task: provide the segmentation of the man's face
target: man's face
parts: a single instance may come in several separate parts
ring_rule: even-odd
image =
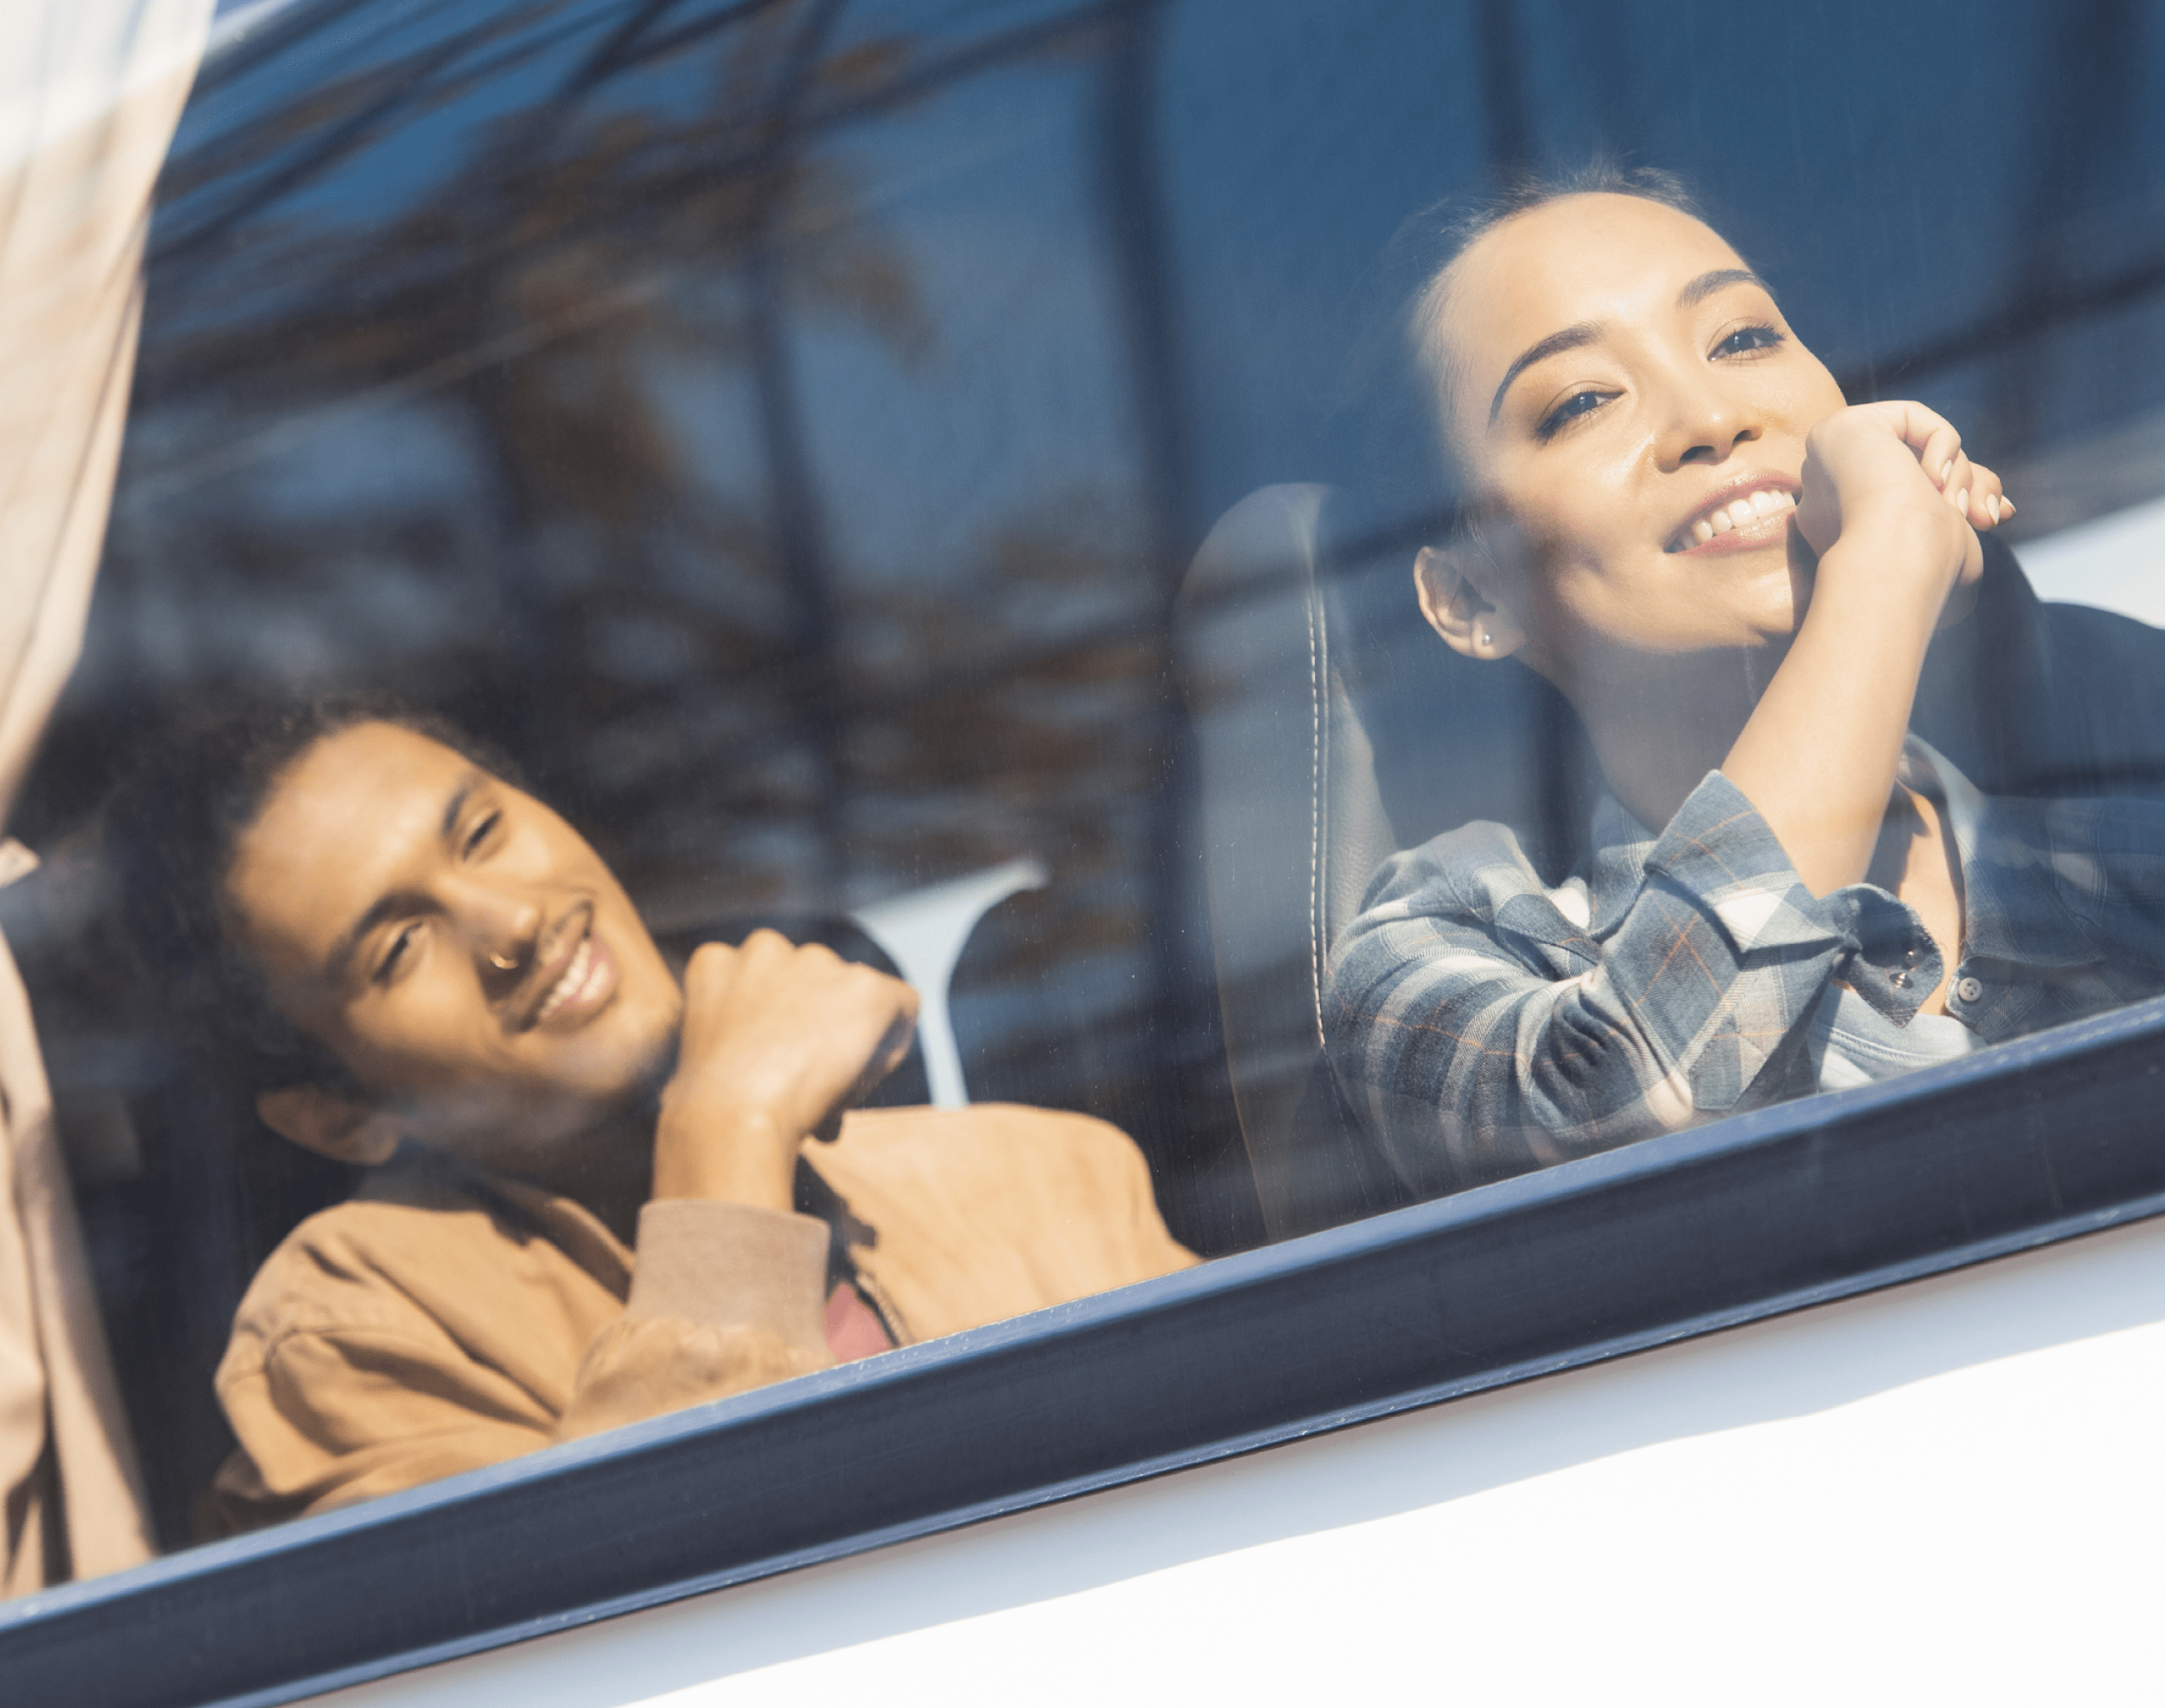
[[[1456,264],[1437,332],[1453,380],[1443,401],[1447,434],[1485,504],[1510,524],[1524,569],[1512,591],[1537,665],[1562,677],[1647,656],[1759,645],[1794,632],[1811,560],[1795,538],[1793,509],[1809,430],[1846,402],[1826,369],[1792,334],[1770,295],[1720,237],[1697,219],[1643,198],[1604,194],[1564,197],[1509,220],[1478,239]]]
[[[682,1003],[678,986],[620,886],[588,844],[553,812],[437,742],[393,724],[366,722],[324,738],[289,769],[240,843],[227,891],[282,1013],[328,1045],[408,1134],[491,1167],[545,1173],[566,1148],[648,1086],[677,1036]]]

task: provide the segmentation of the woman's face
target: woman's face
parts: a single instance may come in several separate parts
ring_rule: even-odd
[[[1455,265],[1435,329],[1446,372],[1445,428],[1487,512],[1504,523],[1496,556],[1523,555],[1481,591],[1525,636],[1528,660],[1563,683],[1591,673],[1636,675],[1650,658],[1762,645],[1794,632],[1812,561],[1796,535],[1793,512],[1809,429],[1846,403],[1827,369],[1791,334],[1772,297],[1720,235],[1692,217],[1640,197],[1593,193],[1560,199],[1509,220],[1476,241]]]

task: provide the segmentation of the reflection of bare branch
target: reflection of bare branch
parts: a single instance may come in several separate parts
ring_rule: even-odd
[[[440,101],[463,87],[477,87],[554,44],[551,36],[527,34],[509,55],[466,66],[449,86],[436,76],[477,46],[513,37],[570,3],[570,0],[541,0],[527,10],[509,12],[430,47],[405,61],[318,87],[261,126],[193,157],[160,187],[168,196],[233,173],[305,136],[308,144],[211,216],[158,244],[150,253],[153,263],[165,263],[213,243],[246,217],[377,139],[424,95]]]
[[[188,523],[188,553],[216,563],[220,607],[287,613],[233,661],[284,674],[333,667],[442,702],[459,681],[461,709],[523,749],[651,902],[688,916],[725,891],[745,903],[816,900],[819,847],[844,848],[863,882],[887,888],[1028,850],[1052,859],[1069,899],[1002,954],[1009,977],[1034,977],[1066,955],[1135,952],[1142,930],[1130,874],[1156,765],[1151,708],[1162,668],[1163,588],[1119,494],[1045,495],[987,533],[972,562],[921,578],[869,580],[828,566],[808,449],[786,480],[772,472],[793,439],[793,377],[772,363],[809,322],[867,334],[907,368],[935,355],[933,321],[902,252],[871,222],[856,180],[834,159],[807,151],[812,115],[879,110],[940,87],[908,42],[887,38],[825,50],[834,0],[769,0],[732,9],[704,68],[672,59],[674,92],[645,101],[629,70],[692,48],[659,2],[642,8],[567,81],[576,108],[516,114],[398,217],[356,233],[299,215],[250,223],[245,267],[206,246],[152,280],[153,296],[182,308],[145,343],[139,423],[171,402],[192,423],[164,455],[140,432],[115,553],[160,558],[171,530],[158,521],[208,481],[248,494],[280,455],[368,414],[417,411],[473,447],[494,490],[450,526],[278,521],[244,502]],[[667,415],[656,377],[686,362],[780,402],[760,423],[771,478],[764,519],[727,497]],[[358,591],[388,559],[424,579],[477,589],[484,614],[461,635],[422,633],[406,657],[351,653],[386,628]],[[934,61],[951,68],[1091,45],[1095,14],[1077,12]],[[219,172],[291,174],[277,113],[221,146]],[[364,75],[316,92],[311,122],[360,123],[387,86]],[[273,644],[309,612],[343,612],[340,653]],[[187,281],[211,265],[246,298],[190,302]],[[486,45],[490,59],[524,50],[517,34]]]
[[[650,280],[634,286],[597,294],[569,305],[555,321],[539,318],[463,352],[450,354],[417,372],[354,392],[319,407],[279,414],[271,425],[192,455],[166,460],[129,485],[126,497],[132,505],[152,502],[212,477],[292,451],[314,437],[366,415],[445,391],[485,370],[503,366],[563,338],[624,314],[665,288],[668,281]]]

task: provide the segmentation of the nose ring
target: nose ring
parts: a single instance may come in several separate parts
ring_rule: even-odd
[[[514,970],[519,964],[517,958],[505,959],[492,950],[487,953],[487,959],[491,965],[500,971]]]

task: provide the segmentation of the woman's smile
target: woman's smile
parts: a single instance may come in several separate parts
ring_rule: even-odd
[[[1799,484],[1793,476],[1773,474],[1746,474],[1727,482],[1672,533],[1664,549],[1668,554],[1713,554],[1757,549],[1772,544],[1784,543],[1794,513]]]

